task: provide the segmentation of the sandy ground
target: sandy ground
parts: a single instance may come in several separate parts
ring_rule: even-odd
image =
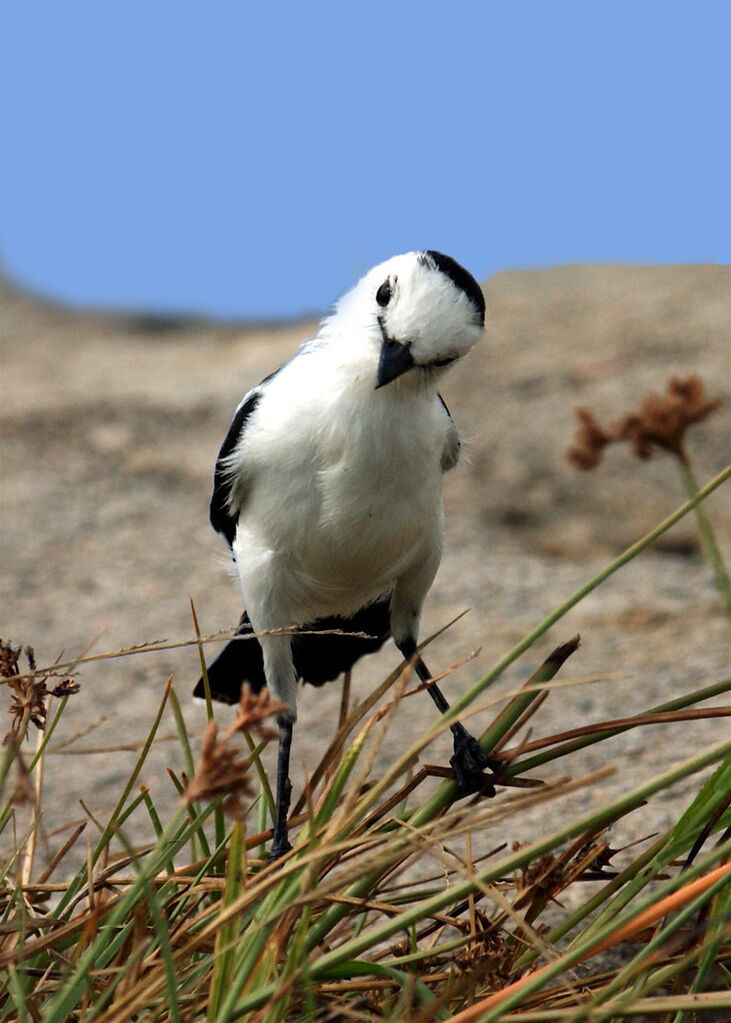
[[[2,287],[2,558],[0,636],[35,646],[39,663],[158,639],[183,640],[192,636],[189,597],[194,600],[204,633],[235,624],[240,611],[238,591],[228,574],[226,552],[207,524],[207,505],[213,461],[234,409],[244,391],[291,354],[316,324],[247,326],[80,313],[56,308]],[[574,406],[589,405],[604,422],[617,417],[649,390],[661,390],[670,374],[700,373],[712,393],[729,391],[730,271],[716,267],[576,267],[500,274],[487,282],[488,331],[480,347],[446,379],[443,393],[467,440],[467,458],[446,480],[447,539],[444,560],[425,613],[424,636],[467,607],[471,611],[431,647],[429,662],[439,671],[479,647],[478,655],[443,684],[448,694],[464,690],[576,588],[684,500],[680,480],[668,458],[642,464],[617,448],[594,474],[577,474],[564,457],[574,431]],[[578,632],[583,642],[560,678],[596,680],[552,694],[534,724],[536,735],[638,712],[728,674],[728,628],[689,518],[578,606],[505,673],[495,689],[496,698],[524,680],[554,645]],[[79,799],[103,820],[136,759],[133,752],[74,752],[139,742],[145,736],[171,672],[192,730],[198,734],[205,714],[186,698],[198,674],[196,650],[186,649],[90,664],[78,673],[82,686],[57,731],[44,782],[46,855],[62,841],[53,831],[83,816]],[[577,755],[569,767],[574,776],[616,762],[618,774],[573,799],[578,807],[627,788],[728,735],[728,723],[720,719],[634,731]],[[302,694],[294,760],[312,768],[337,720],[339,684]],[[728,460],[729,418],[726,409],[693,430],[689,445],[702,482],[718,473]],[[695,788],[692,780],[618,825],[615,844],[668,826]],[[151,787],[163,813],[176,801],[164,767],[182,768],[179,746],[173,739],[157,745],[141,779]],[[401,713],[384,746],[377,769],[433,718],[426,696],[416,696]],[[354,694],[365,695],[398,660],[391,645],[355,670]],[[731,534],[728,487],[707,506],[726,552]],[[547,827],[544,814],[527,815],[520,828],[490,836],[490,843],[528,837]],[[428,750],[429,762],[445,762],[449,753],[446,737]],[[150,834],[143,818],[131,823],[134,839]],[[472,724],[479,732],[492,712],[483,709]],[[172,719],[166,719],[161,732],[172,735]]]

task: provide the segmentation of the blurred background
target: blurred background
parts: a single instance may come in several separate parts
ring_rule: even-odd
[[[463,690],[604,564],[681,504],[685,491],[667,457],[641,463],[617,446],[594,473],[578,473],[567,461],[578,405],[611,423],[674,375],[700,374],[711,396],[728,392],[730,307],[725,192],[720,74],[724,5],[540,2],[311,4],[78,3],[5,5],[1,35],[0,200],[2,371],[1,636],[34,646],[39,665],[155,640],[184,641],[192,635],[189,599],[193,598],[204,634],[235,625],[241,606],[224,545],[209,531],[207,505],[215,456],[241,394],[295,351],[336,297],[371,265],[401,250],[435,247],[454,256],[486,284],[486,340],[445,379],[444,395],[466,439],[464,463],[446,479],[447,537],[444,560],[426,609],[424,635],[469,607],[469,613],[435,643],[429,659],[439,671],[479,648],[476,658],[444,682],[448,694]],[[497,697],[525,679],[553,646],[580,631],[583,644],[562,675],[585,683],[550,698],[535,726],[538,734],[636,711],[722,678],[728,667],[728,628],[691,519],[686,520],[579,606],[508,671],[496,688]],[[204,714],[187,699],[200,671],[195,648],[89,663],[53,743],[44,813],[50,853],[84,800],[100,815],[116,800],[171,672],[193,732],[201,730]],[[602,785],[623,786],[717,739],[724,722],[700,721],[625,735],[577,757],[577,774],[614,760],[626,773]],[[339,685],[303,695],[294,757],[310,771],[338,719]],[[722,470],[729,455],[727,407],[694,428],[687,442],[701,483]],[[163,768],[181,765],[173,739],[152,753],[144,778],[164,805],[176,799]],[[397,662],[391,645],[355,671],[354,697],[365,695]],[[433,717],[431,702],[421,695],[399,719],[396,743],[419,732]],[[729,501],[719,492],[708,509],[726,551],[731,527]],[[428,752],[430,762],[447,762],[447,738]],[[643,834],[664,823],[642,820]]]

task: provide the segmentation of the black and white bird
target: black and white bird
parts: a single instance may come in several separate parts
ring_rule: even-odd
[[[432,677],[416,650],[422,606],[440,563],[443,543],[442,474],[458,463],[460,436],[436,387],[445,370],[469,351],[484,331],[485,302],[476,280],[453,259],[433,250],[398,255],[371,270],[339,301],[314,338],[304,343],[294,358],[247,393],[237,409],[217,459],[210,509],[211,523],[231,547],[246,609],[237,635],[295,626],[308,632],[231,641],[207,670],[212,698],[237,703],[244,681],[256,692],[265,686],[290,709],[278,719],[280,738],[272,859],[288,851],[289,760],[299,680],[319,685],[336,678],[363,655],[379,648],[390,635],[424,682]],[[450,761],[461,791],[495,793],[485,769],[490,763],[475,739],[459,723],[453,724],[454,754]],[[449,703],[434,683],[427,689],[442,714]],[[347,635],[317,635],[336,628]],[[205,694],[201,678],[194,695]]]

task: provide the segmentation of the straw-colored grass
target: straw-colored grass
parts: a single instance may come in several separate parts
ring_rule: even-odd
[[[402,665],[362,705],[343,708],[340,726],[290,818],[291,854],[272,865],[264,858],[274,800],[260,759],[277,706],[245,693],[236,721],[223,734],[210,724],[197,766],[171,679],[136,765],[82,870],[64,879],[64,862],[83,836],[77,827],[45,868],[36,868],[40,780],[50,738],[70,698],[80,661],[40,669],[5,643],[3,672],[13,693],[12,726],[0,767],[4,791],[0,823],[7,851],[0,874],[0,1021],[80,1023],[375,1020],[474,1023],[494,1020],[569,1021],[638,1017],[674,1020],[731,1012],[731,747],[727,721],[731,708],[705,705],[731,688],[731,680],[708,680],[704,687],[634,717],[603,721],[531,742],[526,732],[579,640],[564,642],[514,693],[494,697],[489,688],[565,611],[639,553],[731,475],[730,468],[538,625],[380,776],[373,776],[377,750],[416,683]],[[718,717],[720,741],[583,814],[562,819],[555,800],[604,778],[611,768],[576,778],[575,751],[628,729],[700,717]],[[416,761],[454,717],[478,706],[493,716],[480,741],[497,762],[497,800],[459,799],[449,771],[438,783]],[[670,830],[625,852],[623,869],[615,868],[607,828],[697,774],[701,779]],[[169,773],[181,796],[174,814],[162,821],[149,792],[134,788],[164,719],[174,720],[186,765],[185,778]],[[489,835],[539,805],[550,823],[528,844],[492,849]],[[134,850],[125,834],[126,821],[141,806],[149,813],[150,844]],[[540,770],[549,764],[564,771],[565,780],[543,785]],[[155,646],[103,656],[155,655]],[[53,715],[46,714],[55,685],[58,703]],[[34,731],[39,738],[32,754],[27,744]],[[187,641],[203,647],[209,636]],[[474,848],[492,850],[473,859]]]

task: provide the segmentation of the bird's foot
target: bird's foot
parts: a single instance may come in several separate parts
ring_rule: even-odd
[[[272,863],[284,856],[293,848],[286,836],[278,838],[275,838],[268,856],[268,863]]]
[[[489,797],[496,796],[492,778],[484,773],[485,769],[492,766],[489,758],[482,749],[476,739],[462,728],[454,733],[454,753],[450,760],[450,764],[454,772],[456,782],[461,794],[465,795],[476,793]]]

